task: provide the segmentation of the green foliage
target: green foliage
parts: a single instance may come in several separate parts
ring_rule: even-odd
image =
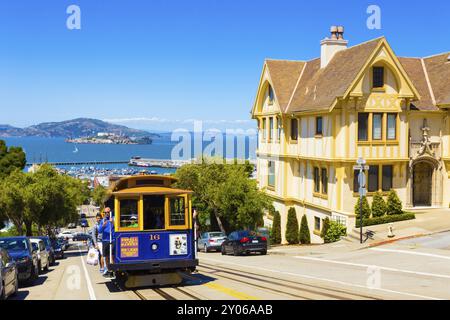
[[[0,180],[6,177],[15,170],[18,169],[23,170],[26,164],[26,158],[25,154],[22,149],[23,148],[17,147],[10,147],[8,148],[3,140],[0,140]]]
[[[299,226],[296,214],[296,211],[294,207],[291,207],[288,211],[287,224],[285,237],[286,235],[286,241],[290,244],[298,244],[299,242]]]
[[[380,192],[376,192],[373,198],[372,206],[371,208],[373,217],[380,217],[385,215],[387,210],[387,206],[386,203],[383,198],[381,193]]]
[[[19,170],[14,171],[7,177],[0,182],[0,211],[13,223],[17,230],[18,234],[23,235],[26,230],[26,235],[30,236],[36,233],[48,233],[52,228],[62,226],[70,222],[76,221],[78,217],[77,207],[85,202],[89,198],[90,192],[86,183],[74,178],[58,174],[50,165],[43,165],[34,173],[25,173]]]
[[[325,237],[327,233],[330,226],[330,220],[327,216],[323,221],[323,224],[321,232],[321,238],[325,239]]]
[[[309,229],[306,215],[303,215],[302,220],[301,218],[300,234],[299,238],[301,244],[310,244],[311,242],[311,238]]]
[[[397,194],[395,190],[391,189],[391,190],[388,195],[387,202],[387,214],[390,215],[398,215],[403,214],[402,203]]]
[[[92,192],[91,196],[93,201],[96,205],[100,207],[100,212],[104,207],[104,201],[106,200],[107,194],[107,189],[101,185],[97,185],[92,191]]]
[[[273,214],[273,223],[270,235],[271,243],[274,244],[281,244],[282,239],[281,238],[281,217],[279,212],[277,211],[276,210]]]
[[[372,218],[363,220],[363,226],[369,226],[383,224],[394,222],[409,220],[411,220],[415,219],[415,217],[414,213],[402,213],[404,214],[391,215],[387,215],[380,217]],[[360,221],[356,219],[356,227],[360,227]]]
[[[371,214],[371,209],[368,202],[367,197],[363,196],[365,197],[362,197],[362,208],[363,218],[366,219],[370,218]],[[358,200],[356,204],[355,205],[355,211],[356,217],[359,221],[360,217],[360,206],[361,198],[358,197]]]
[[[346,236],[347,232],[346,227],[335,221],[330,221],[329,226],[324,236],[324,242],[326,243],[330,243],[334,242],[339,241],[342,236]]]
[[[248,164],[225,164],[218,161],[210,161],[203,159],[202,163],[185,165],[178,169],[175,176],[178,180],[176,186],[183,189],[188,189],[194,191],[193,200],[193,206],[203,218],[199,220],[201,230],[205,230],[210,227],[204,224],[208,219],[207,217],[212,216],[221,231],[227,233],[234,230],[241,229],[255,229],[263,224],[263,212],[271,206],[271,202],[267,195],[259,191],[255,180],[249,178],[253,168]],[[215,223],[211,219],[211,224]]]

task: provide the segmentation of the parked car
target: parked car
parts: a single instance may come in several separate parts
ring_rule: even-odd
[[[52,239],[51,241],[52,247],[54,254],[54,258],[57,259],[64,259],[64,254],[63,243],[61,242],[57,239]]]
[[[11,257],[5,249],[0,248],[0,300],[5,300],[10,296],[15,295],[18,291],[18,272],[16,263]]]
[[[81,219],[80,226],[83,227],[87,228],[89,225],[87,220],[85,219]]]
[[[83,233],[77,233],[73,235],[73,241],[87,241],[91,239],[91,236],[89,234]]]
[[[35,237],[31,237],[31,239],[39,239],[43,240],[46,247],[46,249],[49,254],[49,258],[50,264],[51,266],[55,265],[55,253],[51,242],[50,237],[46,236],[39,236]]]
[[[73,237],[73,233],[71,231],[67,230],[62,232],[57,235],[58,238],[62,237],[63,238],[66,240],[72,239]]]
[[[63,237],[59,237],[59,235],[56,239],[56,241],[61,247],[63,251],[66,251],[69,247],[69,243],[68,239],[67,239]]]
[[[33,247],[37,251],[38,259],[39,271],[47,271],[49,270],[50,262],[49,254],[46,248],[44,241],[40,239],[31,238],[30,240]]]
[[[250,231],[236,231],[232,232],[222,244],[221,251],[222,255],[228,254],[230,253],[234,255],[248,254],[252,252],[259,252],[264,256],[267,252],[267,238],[263,236],[262,237],[257,235],[256,232]]]
[[[31,282],[38,278],[39,274],[39,269],[37,252],[33,250],[32,245],[30,241],[27,237],[22,236],[18,237],[12,237],[0,238],[0,247],[6,250],[16,263],[19,272],[18,277],[19,281]]]
[[[198,250],[202,250],[205,252],[207,252],[211,250],[219,251],[221,250],[221,246],[223,242],[226,238],[226,235],[222,232],[206,232],[201,234],[200,238],[198,240],[198,245],[197,243]]]
[[[71,229],[75,229],[77,225],[76,223],[69,223],[67,227],[67,228]]]

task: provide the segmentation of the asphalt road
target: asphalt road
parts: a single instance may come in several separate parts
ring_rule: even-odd
[[[143,288],[136,290],[124,290],[113,281],[103,278],[100,274],[97,266],[87,265],[85,260],[86,250],[81,244],[74,243],[71,250],[67,252],[67,258],[59,261],[59,265],[51,268],[46,274],[42,274],[33,286],[20,288],[19,295],[14,299],[58,299],[91,300],[118,299],[150,300],[157,299],[171,300],[175,299],[196,300],[222,299],[226,300],[281,299],[297,299],[301,300],[320,299],[450,299],[450,253],[449,248],[450,232],[433,236],[398,242],[394,244],[368,249],[346,252],[301,256],[286,256],[280,255],[223,256],[219,253],[199,253],[200,265],[197,272],[190,275],[184,275],[184,283],[180,286],[157,288]]]

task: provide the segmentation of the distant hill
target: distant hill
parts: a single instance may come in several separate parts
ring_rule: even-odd
[[[0,137],[53,137],[76,138],[92,136],[96,136],[100,132],[105,132],[124,135],[131,137],[159,137],[159,135],[142,130],[129,128],[125,126],[113,124],[97,119],[81,118],[59,122],[51,122],[43,123],[24,128],[19,128],[8,125],[0,125]]]

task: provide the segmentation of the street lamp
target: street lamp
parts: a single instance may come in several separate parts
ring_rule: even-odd
[[[357,159],[357,165],[353,167],[354,170],[358,170],[359,172],[358,178],[359,190],[358,190],[360,198],[360,205],[359,203],[360,209],[359,208],[360,216],[360,242],[362,245],[363,241],[363,209],[362,202],[364,195],[365,197],[367,193],[366,184],[366,177],[364,172],[365,170],[369,170],[369,166],[366,165],[366,160],[361,157]]]

